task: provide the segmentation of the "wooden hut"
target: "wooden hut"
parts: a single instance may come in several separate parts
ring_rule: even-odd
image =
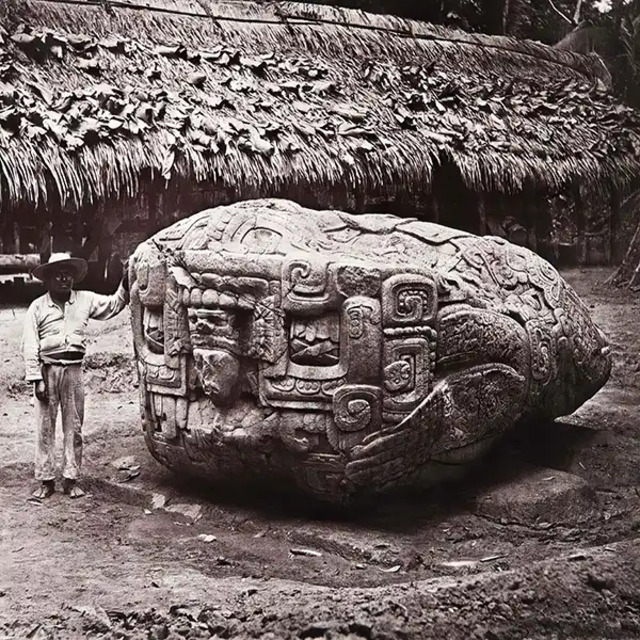
[[[569,53],[532,42],[470,34],[418,22],[331,7],[288,2],[253,2],[194,0],[2,0],[0,14],[0,254],[29,254],[51,236],[75,242],[103,273],[110,256],[162,226],[203,208],[249,197],[286,197],[312,207],[337,208],[358,212],[380,210],[432,220],[482,233],[505,233],[505,222],[524,234],[522,241],[542,253],[558,254],[558,224],[552,211],[569,212],[584,262],[588,260],[588,222],[584,205],[599,198],[611,202],[640,172],[640,116],[611,98],[609,74],[598,56]],[[602,260],[610,259],[614,214],[602,230]]]

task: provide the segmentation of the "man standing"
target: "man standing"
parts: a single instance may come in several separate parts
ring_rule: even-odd
[[[40,500],[49,497],[55,490],[55,432],[57,413],[60,406],[63,431],[63,492],[75,498],[85,494],[77,484],[80,471],[82,455],[82,427],[84,416],[84,396],[82,364],[86,346],[86,330],[89,319],[107,320],[123,310],[129,299],[127,269],[115,294],[108,296],[88,291],[74,291],[72,287],[86,276],[88,266],[86,260],[58,252],[33,271],[33,276],[43,281],[49,292],[33,301],[26,314],[23,337],[23,352],[26,370],[26,380],[34,383],[37,430],[35,464],[35,478],[42,483],[32,494]]]

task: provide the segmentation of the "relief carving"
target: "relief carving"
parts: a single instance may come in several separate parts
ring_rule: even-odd
[[[141,412],[147,445],[158,460],[176,471],[232,482],[240,477],[285,479],[323,500],[340,501],[422,481],[434,464],[465,464],[487,450],[493,442],[520,420],[539,415],[548,419],[574,411],[607,381],[611,365],[607,342],[576,295],[552,267],[531,252],[500,239],[481,238],[434,224],[384,215],[352,216],[341,212],[308,210],[286,200],[247,201],[201,212],[162,231],[138,247],[130,265],[132,324],[141,388]]]
[[[329,425],[327,434],[330,444],[338,451],[349,451],[356,445],[363,441],[366,436],[379,430],[381,425],[381,412],[380,391],[379,387],[367,385],[344,385],[335,392],[333,400],[333,422]]]
[[[334,307],[338,300],[338,294],[333,273],[328,272],[328,261],[321,258],[310,255],[297,257],[288,257],[283,261],[282,272],[282,299],[283,309],[290,312],[307,315],[312,315]]]
[[[408,274],[400,274],[389,278],[382,284],[383,310],[383,320],[385,326],[423,325],[434,320],[437,308],[437,294],[433,280],[420,275]]]

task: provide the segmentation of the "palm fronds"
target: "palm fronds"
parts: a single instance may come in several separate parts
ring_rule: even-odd
[[[609,91],[610,79],[599,59],[531,42],[469,34],[422,23],[326,6],[285,2],[263,3],[203,0],[151,0],[148,7],[112,0],[108,7],[92,0],[6,0],[0,8],[0,209],[3,216],[24,206],[78,209],[116,197],[136,194],[145,180],[162,180],[187,187],[200,184],[263,195],[294,189],[331,189],[340,184],[350,197],[396,186],[412,193],[428,193],[434,172],[445,162],[454,162],[468,188],[479,191],[521,192],[527,185],[555,192],[577,181],[622,187],[640,171],[640,116],[615,102]]]

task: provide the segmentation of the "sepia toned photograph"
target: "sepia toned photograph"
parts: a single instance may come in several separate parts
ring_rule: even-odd
[[[547,640],[640,640],[640,0],[0,0],[0,640]]]

